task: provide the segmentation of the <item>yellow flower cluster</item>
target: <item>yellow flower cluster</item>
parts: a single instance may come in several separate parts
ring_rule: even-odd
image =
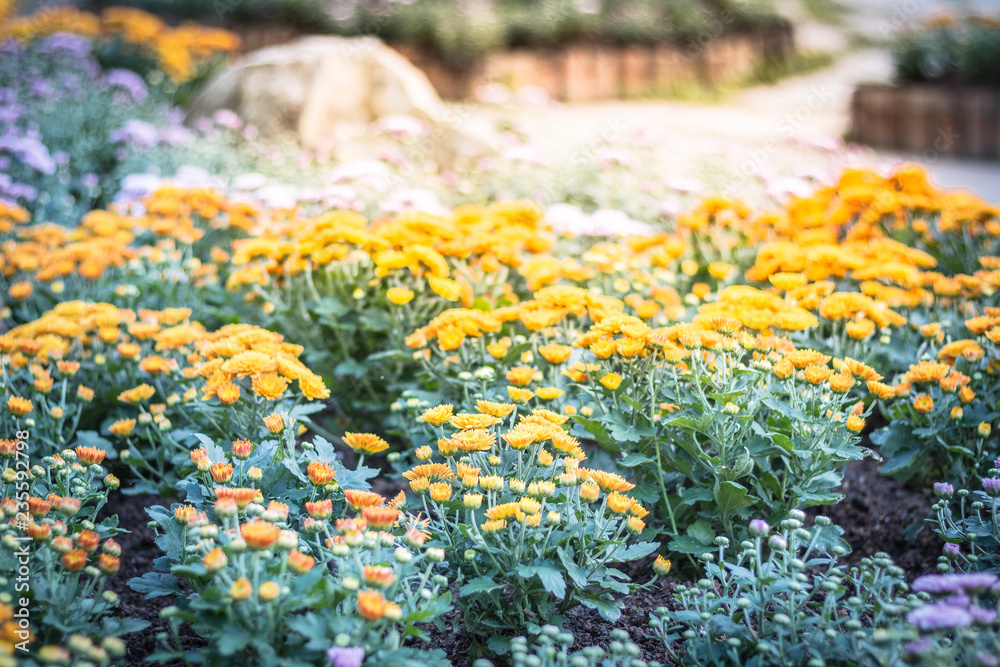
[[[28,42],[58,33],[73,33],[89,39],[106,41],[119,40],[137,48],[156,60],[159,67],[176,83],[183,83],[197,74],[200,66],[218,53],[231,53],[239,50],[240,42],[236,35],[225,30],[205,27],[192,23],[186,23],[173,29],[156,16],[137,9],[125,7],[109,7],[99,16],[70,7],[40,9],[30,16],[13,16],[10,12],[0,13],[0,39],[13,38]]]
[[[109,210],[95,210],[84,216],[78,227],[71,229],[49,223],[30,226],[27,214],[17,209],[0,210],[0,233],[10,233],[12,237],[0,242],[0,271],[7,280],[14,281],[9,291],[12,299],[21,301],[32,294],[32,282],[49,284],[54,292],[60,292],[65,280],[73,276],[88,281],[101,280],[111,269],[120,269],[136,258],[153,263],[180,260],[182,253],[178,247],[198,242],[210,229],[230,229],[240,232],[250,229],[259,211],[248,204],[230,201],[215,190],[162,187],[143,201],[144,214],[136,216]],[[188,269],[194,284],[215,280],[217,268],[214,264],[195,261]],[[229,255],[220,247],[214,254],[221,260]]]

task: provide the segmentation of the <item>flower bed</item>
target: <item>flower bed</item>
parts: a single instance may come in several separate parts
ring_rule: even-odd
[[[57,219],[6,198],[0,208],[0,280],[8,329],[0,338],[0,495],[0,664],[160,664],[423,665],[866,664],[990,664],[999,650],[1000,456],[995,428],[1000,400],[1000,210],[967,192],[940,190],[917,164],[882,171],[856,166],[781,202],[710,195],[680,200],[676,211],[657,207],[641,172],[604,166],[635,219],[613,230],[561,221],[567,209],[509,197],[502,170],[440,177],[443,183],[480,183],[453,206],[379,208],[387,188],[358,189],[339,206],[317,197],[267,204],[260,175],[221,185],[153,183],[144,194]],[[592,211],[608,197],[574,172],[566,195]],[[239,118],[223,113],[202,131],[230,139],[246,130]],[[75,74],[60,48],[25,58]],[[883,499],[854,491],[877,475]],[[868,525],[888,518],[903,524],[874,535]],[[924,525],[919,550],[904,545]],[[42,104],[17,87],[13,99]],[[233,141],[216,164],[241,149]]]

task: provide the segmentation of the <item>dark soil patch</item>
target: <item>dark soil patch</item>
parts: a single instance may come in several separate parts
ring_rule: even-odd
[[[120,527],[129,531],[116,537],[122,548],[121,569],[110,581],[109,588],[119,596],[118,615],[142,619],[151,624],[146,629],[126,637],[127,649],[125,664],[129,666],[150,665],[144,659],[159,647],[157,634],[168,631],[169,626],[159,615],[163,608],[173,604],[172,598],[167,596],[150,599],[128,587],[128,581],[135,577],[142,577],[145,573],[154,571],[153,561],[164,554],[155,543],[155,533],[147,524],[149,518],[144,509],[158,504],[167,507],[174,501],[155,495],[126,496],[118,492],[113,492],[99,518],[118,514]],[[182,640],[187,649],[201,644],[201,640],[190,631],[182,632]]]
[[[908,541],[904,533],[913,524],[922,524],[931,513],[932,498],[929,492],[920,493],[906,487],[892,479],[879,474],[877,461],[869,458],[847,464],[843,485],[839,489],[846,497],[837,505],[820,508],[812,514],[823,514],[845,529],[844,539],[854,548],[845,560],[854,565],[863,558],[880,551],[889,554],[897,565],[905,570],[909,579],[934,570],[943,543],[928,527],[924,527],[913,541]]]

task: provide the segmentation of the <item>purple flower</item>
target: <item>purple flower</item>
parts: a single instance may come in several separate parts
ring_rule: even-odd
[[[328,648],[327,657],[331,662],[333,667],[360,667],[364,660],[366,650],[362,647],[335,647]]]
[[[142,77],[133,71],[124,69],[115,69],[108,71],[105,75],[105,81],[108,86],[123,90],[136,102],[144,99],[147,95],[148,89]]]
[[[905,650],[911,655],[915,655],[926,652],[927,650],[931,648],[931,641],[928,639],[922,639],[917,641],[911,642],[905,645]]]
[[[770,528],[767,522],[761,519],[752,519],[749,524],[749,531],[752,537],[762,537],[768,535]]]
[[[47,147],[39,141],[29,137],[0,136],[0,152],[7,151],[11,153],[25,164],[37,171],[46,174],[53,174],[56,169],[56,164],[49,152]]]
[[[935,495],[941,498],[947,499],[952,497],[954,490],[953,486],[948,483],[935,483],[933,486]]]
[[[119,129],[112,133],[110,137],[112,141],[136,145],[145,148],[149,148],[155,145],[158,139],[158,132],[156,127],[149,123],[136,119],[130,119]]]
[[[968,610],[973,619],[975,622],[985,625],[992,625],[997,619],[998,615],[996,611],[973,606]]]
[[[987,494],[993,497],[1000,496],[1000,478],[989,477],[982,479],[982,484],[984,489]]]
[[[968,626],[972,621],[972,615],[964,609],[941,603],[922,606],[912,611],[907,616],[907,621],[922,631],[930,631]]]
[[[999,469],[1000,469],[1000,457],[998,457],[993,463],[993,467]]]
[[[71,33],[56,33],[37,42],[35,46],[40,53],[54,54],[60,51],[66,52],[66,55],[79,58],[90,54],[91,50],[91,42],[85,38]]]
[[[219,109],[213,114],[212,118],[215,123],[223,127],[233,130],[238,130],[243,124],[242,119],[234,112],[228,109]]]
[[[787,549],[787,542],[783,536],[777,534],[770,537],[768,543],[771,548],[775,550],[781,551]]]
[[[960,555],[960,545],[956,543],[946,543],[944,546],[944,552],[946,556],[953,557]]]
[[[989,573],[969,573],[959,574],[954,573],[950,574],[932,574],[919,577],[914,581],[911,587],[914,592],[923,592],[940,595],[945,594],[955,594],[971,590],[985,589],[997,583],[998,579],[996,575]]]

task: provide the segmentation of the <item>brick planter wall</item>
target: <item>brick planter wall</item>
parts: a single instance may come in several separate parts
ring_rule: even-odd
[[[491,54],[461,69],[449,67],[436,55],[407,45],[392,45],[425,73],[443,98],[458,99],[471,97],[480,86],[489,83],[501,83],[515,89],[525,86],[538,86],[554,98],[566,101],[585,101],[660,95],[675,87],[695,83],[716,86],[746,78],[766,59],[786,60],[794,53],[794,39],[791,25],[750,33],[723,36],[697,48],[671,44],[614,46],[610,45],[577,45],[546,49],[521,49]]]
[[[878,147],[918,153],[931,152],[935,154],[995,159],[1000,159],[1000,89],[992,88],[917,84],[900,86],[864,84],[857,87],[852,97],[850,140]]]
[[[792,25],[785,24],[758,31],[724,36],[700,46],[692,47],[670,44],[614,46],[608,45],[574,45],[556,48],[520,49],[490,54],[461,68],[451,67],[435,54],[403,44],[390,45],[423,70],[442,98],[460,99],[472,97],[479,87],[488,83],[503,83],[515,89],[525,86],[539,86],[555,99],[570,101],[585,101],[658,95],[675,87],[696,83],[713,86],[744,79],[767,59],[779,61],[789,58],[795,50]],[[301,31],[278,25],[231,26],[242,39],[244,52],[291,40],[302,35]]]

